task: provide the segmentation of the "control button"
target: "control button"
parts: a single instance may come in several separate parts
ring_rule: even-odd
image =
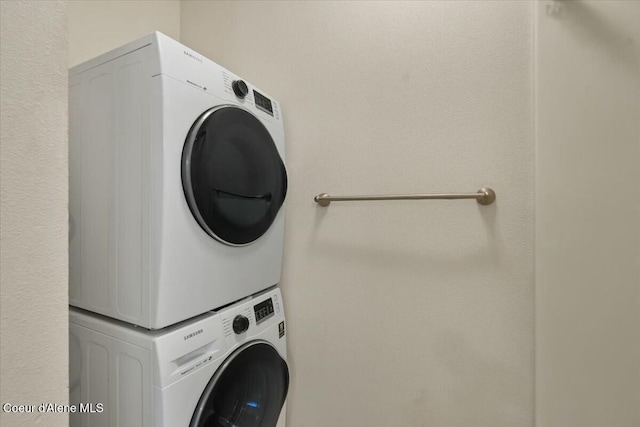
[[[245,98],[245,97],[248,93],[248,88],[246,84],[243,80],[234,80],[232,84],[232,88],[236,96],[240,98]]]
[[[243,333],[247,331],[249,327],[249,319],[243,315],[239,315],[234,318],[233,323],[233,330],[236,334],[240,334]]]

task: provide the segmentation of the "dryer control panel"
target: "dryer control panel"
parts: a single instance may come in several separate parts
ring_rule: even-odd
[[[272,103],[270,99],[256,91],[257,90],[253,90],[254,98],[255,103],[256,107],[263,111],[272,116],[274,115],[273,110]]]
[[[246,81],[226,70],[221,69],[222,75],[223,92],[231,96],[232,102],[236,102],[250,109],[254,108],[261,113],[264,113],[268,116],[261,116],[261,118],[269,120],[274,119],[278,122],[280,121],[280,116],[278,103],[275,99],[270,98]],[[220,97],[220,93],[215,93],[215,89],[208,92]],[[213,87],[213,83],[209,83],[208,87]],[[213,76],[215,73],[211,73]]]

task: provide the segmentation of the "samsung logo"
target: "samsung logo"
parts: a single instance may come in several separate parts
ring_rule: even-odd
[[[184,340],[187,340],[196,336],[202,333],[203,333],[203,329],[199,329],[199,330],[193,332],[189,334],[184,336]]]
[[[187,56],[201,63],[203,62],[202,58],[200,58],[189,52],[185,50],[185,51],[182,52]]]

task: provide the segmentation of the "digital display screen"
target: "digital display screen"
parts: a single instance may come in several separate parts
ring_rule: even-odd
[[[266,97],[258,92],[254,90],[253,89],[255,103],[256,107],[257,107],[262,110],[273,116],[273,111],[272,102]]]
[[[270,298],[254,306],[254,309],[256,324],[260,324],[264,320],[272,316],[274,313],[273,303],[271,298]]]

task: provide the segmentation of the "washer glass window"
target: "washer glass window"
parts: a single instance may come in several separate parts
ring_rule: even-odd
[[[285,199],[287,188],[287,177],[285,167],[270,133],[257,117],[242,108],[231,106],[219,106],[206,111],[193,125],[187,137],[182,156],[182,178],[184,191],[191,211],[199,224],[209,235],[225,243],[233,245],[246,245],[256,240],[269,229]]]
[[[287,365],[274,347],[266,342],[251,342],[242,347],[228,359],[210,381],[201,397],[189,427],[226,427],[231,426],[254,427],[275,427],[288,391],[289,377]]]

